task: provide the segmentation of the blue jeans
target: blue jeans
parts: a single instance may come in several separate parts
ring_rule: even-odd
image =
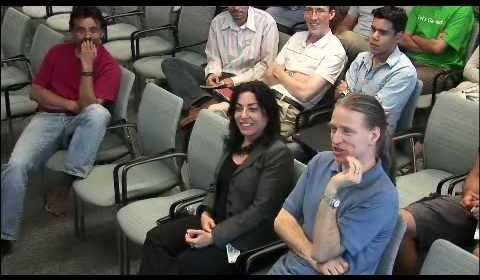
[[[41,112],[36,114],[28,125],[23,131],[15,146],[8,162],[2,169],[1,180],[1,239],[15,240],[23,213],[23,204],[26,187],[30,180],[33,171],[44,166],[46,162],[57,150],[68,148],[65,159],[63,172],[76,177],[85,178],[91,170],[95,160],[97,150],[105,134],[105,130],[110,120],[110,112],[100,104],[92,104],[85,108],[82,112],[75,116],[70,116],[63,113],[49,113]]]

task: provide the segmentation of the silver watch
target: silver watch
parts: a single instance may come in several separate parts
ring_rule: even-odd
[[[341,202],[338,198],[333,197],[329,196],[326,194],[324,194],[324,197],[328,200],[328,204],[331,208],[335,209],[338,208]]]

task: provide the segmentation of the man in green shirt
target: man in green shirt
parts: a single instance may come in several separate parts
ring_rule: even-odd
[[[459,69],[463,69],[465,62],[465,56],[472,33],[474,19],[473,8],[470,6],[417,6],[412,9],[409,15],[405,32],[399,43],[400,47],[404,48],[416,67],[418,76],[424,82],[422,94],[431,94],[433,91],[433,79],[441,70]],[[450,81],[440,81],[440,85],[444,85],[436,91],[446,90],[454,86]]]

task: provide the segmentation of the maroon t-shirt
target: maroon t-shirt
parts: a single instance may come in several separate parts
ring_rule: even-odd
[[[71,43],[63,43],[55,46],[50,49],[44,59],[38,72],[33,79],[33,83],[49,90],[58,95],[71,100],[78,100],[82,68],[80,59],[75,54],[75,46]],[[114,101],[118,92],[120,81],[120,68],[116,61],[103,46],[97,46],[97,55],[94,62],[93,69],[93,75],[94,93],[97,98],[109,101]],[[58,112],[44,107],[40,105],[38,110],[46,112]]]

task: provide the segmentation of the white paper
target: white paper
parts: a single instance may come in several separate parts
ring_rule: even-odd
[[[227,255],[228,261],[230,264],[235,263],[237,259],[240,254],[240,250],[239,250],[234,247],[229,243],[227,244],[226,245]]]

